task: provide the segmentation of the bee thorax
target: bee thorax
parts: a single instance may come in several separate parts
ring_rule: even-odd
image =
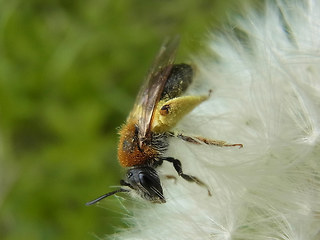
[[[141,165],[147,165],[151,163],[155,159],[161,155],[167,148],[168,145],[164,134],[151,134],[149,139],[144,144],[140,145],[139,143],[138,132],[134,123],[129,122],[121,128],[120,133],[120,139],[118,147],[118,156],[121,166],[125,167],[129,167]]]

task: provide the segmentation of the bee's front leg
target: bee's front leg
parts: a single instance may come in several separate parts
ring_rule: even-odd
[[[210,197],[211,195],[211,193],[207,185],[196,177],[191,175],[184,174],[182,170],[182,166],[180,160],[170,157],[165,157],[161,159],[172,163],[175,169],[179,175],[180,176],[184,179],[190,182],[194,182],[203,187],[207,188],[208,194]]]

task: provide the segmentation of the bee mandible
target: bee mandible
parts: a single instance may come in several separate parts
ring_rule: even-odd
[[[201,137],[188,136],[173,132],[172,129],[184,116],[208,98],[210,94],[201,96],[187,96],[181,95],[187,90],[188,86],[192,83],[194,70],[191,65],[185,64],[174,64],[175,57],[177,48],[179,44],[179,37],[177,36],[172,38],[168,38],[162,46],[156,58],[138,95],[133,109],[129,115],[126,122],[120,129],[120,139],[118,147],[118,158],[121,166],[128,168],[125,180],[121,180],[120,183],[123,187],[111,192],[107,193],[92,201],[85,204],[91,205],[105,198],[120,192],[127,192],[134,191],[144,199],[156,203],[164,203],[166,202],[158,173],[155,169],[161,165],[165,161],[172,163],[179,176],[186,180],[207,188],[209,196],[211,195],[207,185],[195,176],[184,174],[180,160],[172,157],[165,156],[165,153],[168,148],[168,139],[172,137],[178,138],[192,144],[201,144],[214,145],[222,147],[232,147],[237,146],[241,148],[243,144],[229,144],[224,141],[208,139]]]

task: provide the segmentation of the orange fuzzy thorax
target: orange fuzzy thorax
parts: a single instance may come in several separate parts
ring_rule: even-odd
[[[141,147],[141,152],[138,146],[139,142],[137,137],[135,123],[131,121],[121,127],[119,134],[120,134],[120,139],[118,147],[118,158],[121,166],[126,167],[131,167],[133,166],[147,164],[149,159],[150,161],[157,156],[158,152],[150,146],[146,145]]]

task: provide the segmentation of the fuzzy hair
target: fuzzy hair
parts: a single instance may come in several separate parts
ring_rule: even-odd
[[[188,134],[223,140],[232,143],[243,143],[243,148],[221,148],[212,146],[194,145],[178,139],[171,139],[168,155],[181,160],[184,173],[196,176],[208,185],[212,193],[210,198],[205,188],[178,177],[170,163],[165,163],[159,168],[167,204],[155,204],[134,199],[124,219],[130,226],[119,233],[111,236],[110,239],[144,239],[148,240],[181,239],[201,240],[206,239],[224,240],[231,239],[262,240],[278,239],[285,240],[320,240],[320,148],[319,143],[320,121],[320,1],[313,0],[266,1],[265,8],[258,10],[246,9],[241,16],[234,16],[229,26],[219,33],[212,33],[207,41],[212,57],[197,56],[194,60],[198,68],[197,80],[198,87],[190,90],[189,94],[206,94],[209,89],[213,90],[212,96],[182,120],[175,130]],[[163,177],[168,174],[177,176],[177,181]]]

